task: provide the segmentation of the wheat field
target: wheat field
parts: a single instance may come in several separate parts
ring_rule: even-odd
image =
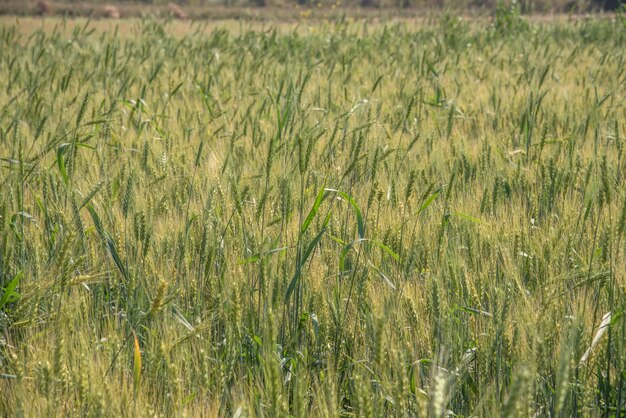
[[[171,33],[171,23],[146,18],[125,28],[95,29],[88,20],[69,29],[63,19],[26,34],[17,22],[2,21],[0,33],[0,416],[59,416],[410,417],[626,417],[626,47],[626,16],[547,22],[528,20],[511,9],[499,9],[492,19],[473,21],[445,13],[422,22],[320,21],[283,25],[238,23],[229,28],[189,22],[186,33]]]

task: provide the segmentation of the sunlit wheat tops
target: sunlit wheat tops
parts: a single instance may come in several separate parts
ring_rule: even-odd
[[[507,7],[499,7],[494,20],[473,22],[444,15],[419,25],[339,21],[295,26],[247,25],[228,30],[189,22],[186,34],[156,21],[121,22],[118,29],[102,33],[85,22],[58,21],[56,28],[26,34],[13,23],[0,27],[0,416],[145,416],[334,417],[339,416],[626,417],[626,225],[626,25],[622,16],[558,23],[529,22]]]

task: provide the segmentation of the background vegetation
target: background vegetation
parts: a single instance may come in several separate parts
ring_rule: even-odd
[[[506,7],[489,23],[469,23],[448,14],[421,26],[339,22],[298,27],[217,29],[206,35],[201,24],[190,25],[190,34],[173,36],[162,22],[135,22],[131,33],[94,31],[88,24],[21,35],[17,24],[0,27],[0,275],[0,410],[8,416],[543,416],[624,416],[626,409],[625,331],[626,283],[626,94],[626,21],[621,17],[572,23],[530,23]]]
[[[357,18],[363,17],[376,18],[422,18],[433,13],[439,14],[443,11],[457,15],[491,17],[501,8],[511,8],[522,14],[537,14],[564,13],[575,15],[583,13],[614,12],[623,8],[624,0],[173,0],[114,0],[110,1],[98,0],[0,0],[0,15],[50,15],[76,17],[108,18],[158,16],[172,16],[178,19],[209,19],[214,20],[233,19],[286,21],[306,17],[339,19],[344,15]]]

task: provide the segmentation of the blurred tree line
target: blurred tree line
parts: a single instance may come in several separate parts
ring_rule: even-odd
[[[301,6],[328,7],[353,7],[376,8],[420,8],[433,9],[451,7],[458,9],[470,7],[495,10],[498,5],[503,2],[507,4],[516,0],[68,0],[77,2],[88,1],[126,3],[164,4],[173,3],[183,6],[209,6],[217,4],[225,6],[254,6],[263,7],[267,6],[286,7],[296,4]],[[606,10],[607,11],[616,10],[626,4],[626,0],[517,0],[516,4],[522,13],[557,11],[567,12],[574,11]]]
[[[225,6],[256,6],[260,7],[271,6],[279,7],[297,4],[301,6],[330,7],[334,6],[339,7],[390,8],[409,8],[414,7],[432,9],[449,7],[460,8],[469,7],[474,8],[495,9],[502,0],[111,0],[115,2],[123,3],[125,2],[153,4],[162,4],[175,3],[181,6],[207,6],[218,4]],[[522,13],[554,11],[563,11],[616,10],[626,4],[626,0],[518,0],[518,4]],[[85,1],[108,1],[106,0],[69,0],[78,2]],[[505,0],[507,4],[513,0]]]
[[[509,9],[521,14],[534,13],[561,12],[561,13],[599,11],[616,11],[626,12],[626,0],[25,0],[0,0],[0,5],[7,5],[17,3],[23,6],[29,3],[54,3],[70,5],[75,4],[89,4],[131,6],[142,7],[140,5],[180,7],[182,11],[186,8],[193,9],[211,8],[212,6],[227,7],[256,7],[293,8],[295,4],[300,7],[331,8],[343,9],[349,12],[349,8],[378,9],[398,9],[411,8],[429,10],[441,9],[458,11],[469,10],[479,10],[496,12],[503,9]],[[12,10],[5,7],[0,9]]]

